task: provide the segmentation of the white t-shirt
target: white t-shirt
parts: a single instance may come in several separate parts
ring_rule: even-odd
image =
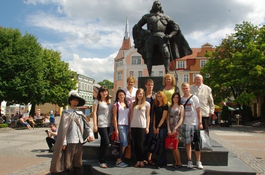
[[[121,106],[119,102],[118,101],[119,106],[118,117],[118,125],[129,125],[129,113],[130,109],[129,108],[125,108]],[[116,106],[116,103],[113,105]]]
[[[198,125],[198,116],[197,111],[196,109],[201,106],[200,105],[199,100],[197,96],[193,95],[190,99],[186,105],[184,109],[184,121],[183,123],[187,125]],[[186,102],[188,98],[186,98],[182,96],[181,99],[181,103],[184,105]]]
[[[141,110],[139,110],[139,105],[136,105],[133,109],[133,114],[131,122],[131,127],[134,128],[146,128],[147,124],[146,110],[149,106],[150,109],[150,103],[146,101],[144,107],[141,108]]]

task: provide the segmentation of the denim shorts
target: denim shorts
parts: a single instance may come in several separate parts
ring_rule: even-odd
[[[119,132],[119,136],[120,142],[124,143],[123,144],[123,148],[124,147],[128,146],[128,138],[129,126],[127,125],[119,125],[118,128]]]

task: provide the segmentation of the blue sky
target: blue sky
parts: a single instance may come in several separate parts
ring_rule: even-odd
[[[130,36],[133,25],[137,23],[142,16],[150,11],[153,1],[151,0],[93,0],[0,0],[0,26],[10,28],[18,28],[24,34],[27,32],[36,36],[39,42],[43,47],[61,52],[62,56],[62,60],[68,62],[71,69],[79,73],[93,78],[98,82],[104,79],[113,80],[113,70],[114,58],[121,46],[125,31],[126,17],[128,15],[129,22]],[[256,25],[265,25],[265,5],[264,0],[255,0],[251,1],[247,0],[189,0],[185,1],[181,0],[161,0],[161,2],[164,12],[180,25],[182,32],[191,46],[198,48],[208,42],[214,46],[219,45],[221,41],[227,34],[231,34],[235,25],[244,21],[249,21]],[[132,46],[133,41],[131,36]]]

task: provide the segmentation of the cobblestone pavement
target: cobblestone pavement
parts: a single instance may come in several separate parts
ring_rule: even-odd
[[[19,130],[8,128],[0,129],[0,175],[49,175],[49,168],[52,154],[47,151],[48,149],[45,139],[46,135],[45,130],[46,128],[36,128],[33,130],[23,129]],[[210,136],[247,164],[259,175],[265,175],[265,128],[259,128],[247,126],[234,126],[230,128],[225,127],[221,128],[211,128],[210,132]]]
[[[31,175],[38,174],[42,175],[47,174],[50,164],[52,153],[48,153],[48,147],[45,140],[46,136],[45,129],[49,128],[36,128],[32,130],[24,129],[18,129],[5,128],[0,130],[0,173],[2,175],[8,175],[6,174],[15,175]]]
[[[212,128],[210,131],[210,137],[214,139],[224,146],[227,149],[231,152],[235,154],[237,157],[250,166],[253,170],[257,172],[257,175],[265,175],[265,127],[239,126],[241,125],[237,126],[229,127],[216,128]]]

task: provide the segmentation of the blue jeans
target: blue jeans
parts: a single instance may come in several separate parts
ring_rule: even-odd
[[[159,136],[161,143],[161,145],[160,158],[158,162],[158,166],[161,166],[166,164],[166,154],[165,143],[165,139],[167,136],[167,128],[160,128],[159,132]]]

